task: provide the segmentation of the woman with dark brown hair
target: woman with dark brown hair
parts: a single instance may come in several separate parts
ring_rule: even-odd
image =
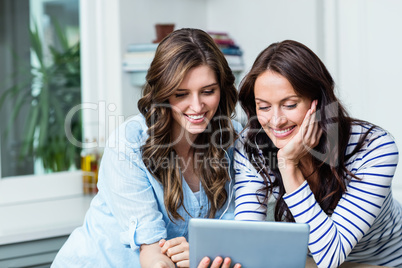
[[[104,152],[100,169],[98,186],[99,190],[87,212],[84,225],[74,231],[55,259],[53,267],[81,267],[87,264],[92,267],[154,267],[189,267],[189,251],[187,239],[188,222],[192,217],[215,218],[233,218],[234,204],[231,191],[233,146],[241,125],[230,119],[234,114],[237,97],[237,92],[234,83],[235,79],[222,53],[207,33],[197,29],[181,29],[173,32],[161,41],[148,71],[142,97],[138,103],[140,114],[124,122],[109,139]],[[214,267],[228,267],[231,260],[218,257],[213,262]],[[202,263],[201,267],[207,267],[210,260]]]
[[[306,223],[310,225],[309,251],[319,267],[337,267],[345,261],[360,262],[378,265],[402,267],[402,209],[400,204],[392,198],[391,184],[398,161],[398,150],[392,136],[386,131],[368,122],[351,118],[335,95],[333,79],[320,59],[306,46],[296,41],[286,40],[271,45],[260,53],[249,72],[241,82],[239,97],[242,106],[248,116],[248,123],[235,146],[236,198],[235,219],[240,220],[269,220]]]

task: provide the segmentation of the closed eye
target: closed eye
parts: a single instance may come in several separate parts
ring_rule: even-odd
[[[259,107],[258,108],[258,109],[264,111],[268,111],[270,108],[270,106],[261,106]]]
[[[286,108],[291,109],[296,108],[297,104],[294,104],[290,105],[285,105]]]
[[[215,91],[215,89],[209,89],[211,90],[207,90],[203,91],[204,94],[209,95],[213,94]]]
[[[175,94],[175,97],[178,98],[186,96],[188,93],[179,93]]]

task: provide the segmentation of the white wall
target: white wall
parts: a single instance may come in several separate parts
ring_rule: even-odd
[[[402,87],[400,80],[402,69],[400,64],[402,60],[402,37],[401,33],[402,17],[402,1],[394,0],[384,0],[380,1],[370,0],[337,0],[332,10],[337,14],[336,20],[331,22],[335,25],[333,32],[329,33],[333,35],[336,43],[333,53],[337,55],[336,78],[337,88],[340,98],[346,105],[352,116],[372,122],[390,131],[393,135],[400,150],[402,150],[402,125],[399,119],[401,112]],[[402,189],[402,166],[399,166],[394,179],[394,186]]]
[[[272,43],[288,39],[292,39],[304,43],[320,55],[322,49],[319,45],[320,34],[319,30],[318,11],[320,7],[315,0],[304,0],[300,1],[288,0],[255,0],[251,1],[241,0],[208,0],[207,19],[207,26],[209,30],[221,31],[225,31],[229,33],[241,47],[244,51],[245,62],[247,71],[249,69],[257,56],[262,50]]]

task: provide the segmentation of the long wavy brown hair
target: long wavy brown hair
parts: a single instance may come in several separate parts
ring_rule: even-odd
[[[226,158],[226,151],[237,137],[231,119],[234,115],[238,95],[235,86],[235,78],[224,56],[211,37],[204,31],[197,29],[183,28],[173,32],[161,41],[156,51],[155,56],[148,71],[142,97],[138,103],[139,111],[144,115],[148,128],[147,132],[149,136],[142,148],[142,158],[150,173],[163,185],[164,193],[164,203],[170,219],[184,219],[177,211],[183,204],[183,188],[179,165],[179,160],[172,144],[171,128],[173,123],[172,110],[168,101],[169,97],[173,95],[190,69],[203,65],[207,65],[213,70],[220,88],[221,95],[218,109],[205,131],[198,135],[193,145],[194,149],[194,154],[201,155],[194,164],[194,169],[209,200],[209,217],[213,217],[226,201],[228,196],[224,185],[230,179],[227,162],[221,160]],[[210,163],[215,160],[215,164]]]
[[[328,214],[332,213],[342,195],[346,190],[347,180],[355,176],[345,166],[346,161],[354,154],[361,149],[364,140],[371,129],[366,132],[360,139],[358,144],[350,154],[345,154],[349,139],[352,123],[363,124],[367,122],[351,118],[335,95],[334,90],[335,85],[333,79],[325,66],[316,54],[303,44],[292,40],[286,40],[271,45],[261,52],[256,59],[250,71],[241,81],[239,97],[241,105],[248,117],[247,127],[249,130],[246,138],[245,149],[249,159],[255,159],[252,163],[264,178],[265,186],[261,191],[265,191],[265,199],[260,202],[266,202],[275,187],[279,187],[279,195],[275,209],[275,221],[295,221],[283,199],[285,191],[281,175],[278,168],[278,161],[276,155],[278,150],[262,128],[257,118],[254,91],[255,82],[258,76],[268,70],[278,73],[288,80],[297,94],[312,100],[318,100],[317,111],[317,117],[323,133],[318,144],[311,153],[313,157],[314,172],[318,172],[319,185],[313,189],[313,194],[323,210]],[[269,170],[273,173],[275,181],[269,175]],[[262,156],[258,153],[262,149]]]

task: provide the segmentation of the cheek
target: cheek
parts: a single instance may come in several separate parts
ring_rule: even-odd
[[[178,122],[182,121],[181,120],[181,117],[179,112],[175,109],[173,109],[171,115],[171,116],[173,120],[173,121]]]
[[[303,111],[301,112],[300,112],[296,114],[295,114],[293,118],[294,118],[293,122],[294,122],[299,126],[301,126],[305,117],[307,113],[307,111]]]
[[[171,108],[173,112],[180,113],[185,105],[184,101],[173,100],[169,100],[169,103]]]
[[[220,100],[220,97],[218,93],[217,95],[210,99],[209,102],[208,101],[210,107],[215,110],[218,108]]]
[[[269,120],[269,118],[267,114],[259,113],[257,113],[257,118],[261,126],[264,127],[268,124]]]

